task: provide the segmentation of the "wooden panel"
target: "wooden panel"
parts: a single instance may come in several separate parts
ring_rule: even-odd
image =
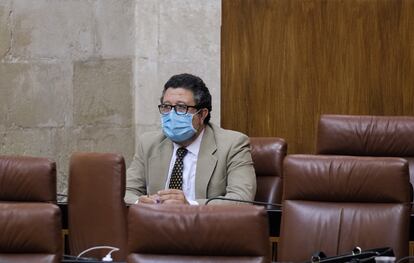
[[[223,127],[241,131],[251,136],[278,136],[287,139],[290,153],[313,153],[315,146],[317,121],[321,113],[388,115],[414,115],[414,0],[222,0],[222,57],[221,118]]]

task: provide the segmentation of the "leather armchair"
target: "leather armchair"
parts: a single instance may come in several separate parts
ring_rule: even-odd
[[[181,206],[173,205],[150,205],[138,204],[130,207],[128,217],[128,263],[138,262],[142,263],[155,262],[198,262],[202,263],[213,262],[270,262],[268,227],[268,219],[264,208],[245,205],[238,206],[222,205]]]
[[[256,201],[271,203],[281,203],[282,193],[283,188],[282,185],[282,174],[283,160],[287,153],[287,144],[282,138],[272,137],[250,137],[251,148],[251,152],[257,179],[257,190],[255,200]]]
[[[410,169],[410,182],[414,185],[414,142],[413,138],[414,132],[414,117],[410,116],[367,116],[345,115],[322,115],[319,119],[316,152],[318,154],[365,156],[388,157],[402,157],[408,161]]]
[[[68,192],[68,215],[69,241],[70,253],[75,256],[87,249],[96,246],[112,246],[121,249],[111,254],[115,261],[124,261],[126,257],[126,250],[127,234],[126,230],[127,210],[124,200],[125,188],[125,163],[123,157],[117,154],[103,153],[75,153],[71,156],[70,165],[70,170]],[[100,258],[104,257],[109,251],[107,250],[94,250],[87,253],[83,256]]]
[[[9,156],[0,156],[0,262],[9,262],[13,263],[22,262],[41,262],[45,263],[49,262],[53,263],[60,262],[62,255],[61,220],[60,210],[56,204],[56,165],[54,162],[44,158]]]
[[[290,155],[285,158],[284,165],[284,195],[280,242],[278,246],[278,261],[301,261],[310,260],[311,255],[317,251],[323,251],[327,256],[331,256],[348,253],[356,246],[366,249],[382,247],[392,247],[398,259],[408,255],[410,212],[410,193],[408,167],[407,161],[401,158],[336,156],[308,155]]]

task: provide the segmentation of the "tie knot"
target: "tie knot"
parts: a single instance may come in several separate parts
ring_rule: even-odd
[[[186,154],[188,150],[186,148],[182,147],[180,148],[178,148],[176,153],[178,158],[182,159]]]

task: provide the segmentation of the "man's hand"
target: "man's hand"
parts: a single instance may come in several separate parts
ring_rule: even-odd
[[[139,197],[139,200],[138,198],[139,203],[154,204],[160,203],[160,199],[158,195],[154,195],[146,196],[148,195],[143,195]]]
[[[158,191],[159,200],[160,200],[162,204],[182,204],[189,205],[189,203],[185,197],[185,196],[182,190],[174,189],[168,189],[164,190]]]

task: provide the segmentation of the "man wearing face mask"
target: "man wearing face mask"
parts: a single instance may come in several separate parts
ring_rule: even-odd
[[[239,132],[223,129],[209,122],[212,108],[211,101],[211,96],[208,89],[199,77],[189,74],[173,75],[164,86],[160,103],[158,107],[161,119],[162,131],[145,133],[140,137],[132,163],[127,172],[127,177],[125,201],[129,203],[193,204],[204,204],[208,198],[221,197],[253,201],[256,190],[256,179],[250,152],[249,140],[247,136]],[[210,203],[219,203],[224,201],[215,200]]]

